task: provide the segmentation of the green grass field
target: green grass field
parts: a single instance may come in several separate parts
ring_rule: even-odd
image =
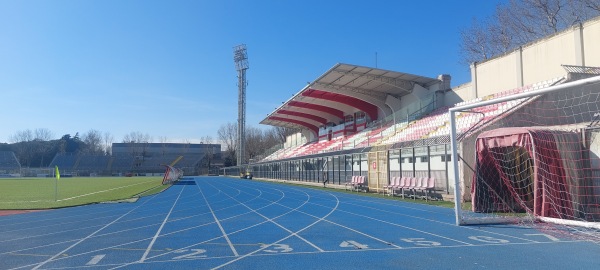
[[[33,209],[44,209],[65,207],[79,205],[102,202],[123,200],[132,198],[139,195],[147,196],[162,191],[168,186],[162,186],[162,177],[75,177],[71,178],[64,177],[57,181],[53,178],[32,178],[0,179],[0,210]],[[57,188],[57,194],[55,191],[55,183],[58,183]]]

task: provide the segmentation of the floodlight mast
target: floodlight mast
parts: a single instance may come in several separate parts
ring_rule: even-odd
[[[237,165],[239,166],[244,164],[245,160],[245,135],[246,101],[246,88],[247,84],[246,77],[246,71],[249,67],[246,47],[245,43],[234,47],[234,60],[238,74],[238,119],[237,142],[238,147],[237,154]]]

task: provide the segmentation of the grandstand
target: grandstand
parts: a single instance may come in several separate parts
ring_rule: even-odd
[[[199,170],[204,159],[209,158],[213,159],[212,166],[219,166],[221,153],[219,144],[189,144],[167,143],[114,143],[112,147],[113,155],[97,155],[82,153],[58,153],[51,162],[49,167],[58,166],[64,173],[82,176],[97,175],[162,175],[164,172],[165,165],[175,165],[179,168],[186,174],[193,175],[200,174]]]
[[[484,62],[471,65],[472,82],[451,88],[449,74],[432,78],[376,68],[346,64],[337,64],[298,92],[262,120],[261,124],[297,128],[301,132],[289,137],[285,144],[272,149],[252,165],[255,177],[316,182],[324,182],[355,187],[357,176],[362,176],[360,185],[373,192],[406,191],[415,197],[418,191],[430,191],[423,198],[453,196],[456,188],[463,191],[459,201],[471,201],[471,190],[477,167],[475,143],[478,137],[488,131],[508,127],[544,126],[536,129],[563,130],[572,135],[564,135],[558,131],[553,131],[555,136],[573,144],[569,151],[581,152],[577,167],[564,167],[578,172],[571,175],[585,175],[585,181],[576,183],[573,193],[586,197],[570,200],[580,205],[578,218],[590,221],[600,219],[600,202],[596,201],[600,192],[597,129],[600,118],[598,85],[566,87],[564,91],[493,102],[466,110],[452,111],[460,107],[530,93],[537,93],[549,88],[600,75],[600,57],[593,48],[599,43],[600,17],[573,28],[519,48],[513,52]],[[450,135],[452,128],[450,117],[451,110],[456,120],[457,144],[459,161],[452,155]],[[479,201],[474,209],[517,210],[508,206],[490,206]],[[574,42],[576,50],[557,53],[554,49]],[[226,175],[238,175],[240,168],[233,167],[222,170]],[[583,138],[580,143],[588,148],[575,147],[574,133]],[[487,200],[501,200],[498,196],[476,194]],[[556,208],[572,204],[552,202]],[[459,164],[455,175],[454,161]],[[552,194],[563,194],[566,188]],[[559,213],[556,209],[547,213]],[[508,164],[508,160],[497,164]]]
[[[0,177],[16,177],[20,176],[21,172],[21,166],[19,162],[14,153],[15,152],[5,151],[0,151]]]

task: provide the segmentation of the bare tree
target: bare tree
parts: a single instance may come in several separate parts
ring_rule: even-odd
[[[594,11],[599,12],[600,12],[600,0],[583,0],[583,2],[584,6]]]
[[[34,140],[43,141],[48,141],[52,139],[54,135],[49,129],[45,128],[38,128],[34,130]]]
[[[161,144],[161,150],[163,157],[166,154],[168,138],[165,136],[159,136],[158,139]]]
[[[493,54],[490,47],[490,33],[486,29],[488,26],[481,23],[476,19],[474,19],[470,27],[466,29],[461,30],[460,33],[461,42],[460,46],[463,59],[464,63],[468,64],[474,62],[476,62],[489,59]]]
[[[105,132],[103,136],[103,143],[104,151],[106,155],[110,155],[112,152],[112,143],[114,142],[114,138],[109,132]]]
[[[135,156],[144,156],[146,153],[147,148],[149,143],[151,142],[151,138],[149,134],[144,134],[140,132],[136,131],[128,133],[124,136],[122,142],[125,143],[129,143],[130,150],[132,155]]]
[[[210,174],[213,161],[217,153],[215,152],[216,148],[211,144],[215,143],[213,142],[213,138],[208,135],[201,138],[201,144],[205,144],[205,155],[204,159],[206,166],[207,170],[207,174]]]
[[[102,146],[103,140],[102,134],[99,130],[90,129],[87,133],[83,134],[82,139],[86,146],[85,152],[92,154],[102,154],[104,153],[103,144]]]
[[[600,0],[511,0],[506,3],[498,5],[495,13],[491,18],[475,19],[471,25],[461,31],[461,43],[460,48],[463,62],[469,63],[483,61],[501,53],[505,53],[525,44],[558,32],[566,28],[594,17],[600,15]]]
[[[27,129],[22,131],[18,131],[14,134],[9,137],[9,141],[14,144],[15,148],[15,153],[21,164],[30,167],[34,149],[33,148],[31,143],[34,139],[33,132],[29,129]]]
[[[287,135],[288,136],[294,134],[298,132],[298,129],[290,128],[288,127],[276,126],[272,128],[276,136],[277,142],[282,144],[286,142]]]
[[[225,146],[225,150],[226,154],[225,159],[225,165],[234,165],[236,161],[237,142],[236,138],[237,138],[237,123],[226,123],[219,128],[217,133],[221,144]]]

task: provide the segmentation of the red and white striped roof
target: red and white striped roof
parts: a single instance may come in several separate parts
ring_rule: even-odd
[[[440,82],[438,79],[430,78],[398,72],[346,64],[336,64],[313,82],[309,84],[284,103],[259,123],[276,126],[282,126],[310,130],[318,134],[318,127],[330,122],[339,123],[343,120],[345,115],[349,115],[361,111],[365,113],[373,120],[381,118],[391,114],[391,110],[385,103],[388,95],[398,98],[411,93],[416,84],[427,87]]]

